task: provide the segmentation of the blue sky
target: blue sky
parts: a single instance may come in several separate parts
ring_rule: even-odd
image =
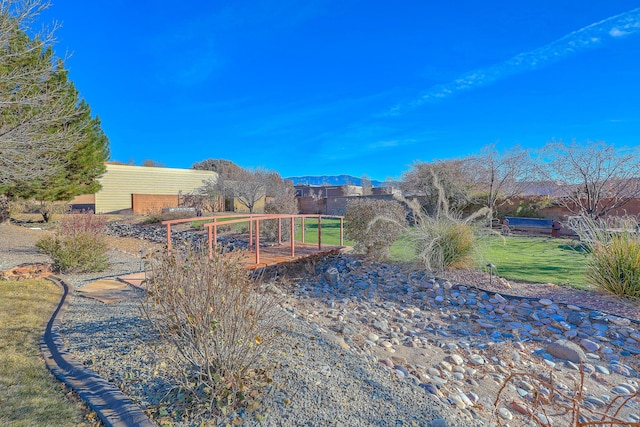
[[[172,167],[187,167],[206,158],[226,158],[246,167],[261,167],[278,171],[283,176],[335,174],[368,175],[373,179],[397,178],[415,162],[474,155],[491,143],[503,150],[515,145],[537,148],[552,139],[603,140],[618,147],[640,146],[640,4],[636,1],[429,1],[285,0],[183,1],[55,1],[42,20],[59,20],[57,54],[72,53],[66,63],[76,87],[102,121],[110,142],[112,160],[141,162],[150,159]]]

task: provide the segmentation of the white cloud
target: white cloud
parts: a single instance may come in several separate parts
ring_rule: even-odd
[[[453,81],[431,87],[416,100],[407,104],[394,106],[389,110],[388,115],[398,115],[404,110],[416,108],[425,103],[433,103],[457,94],[457,93],[488,85],[513,75],[548,65],[564,58],[602,45],[607,36],[618,38],[640,32],[640,7],[617,15],[613,16],[570,33],[557,40],[533,50],[521,53],[512,58],[500,63],[481,69],[472,71]]]
[[[613,37],[621,37],[625,36],[629,34],[629,32],[621,30],[618,28],[614,28],[610,30],[609,35]]]

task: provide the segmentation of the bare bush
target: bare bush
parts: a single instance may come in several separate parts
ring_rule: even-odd
[[[296,191],[291,181],[281,179],[277,173],[274,173],[269,176],[268,185],[268,196],[266,200],[264,211],[267,214],[298,214],[298,205],[295,196]],[[269,221],[263,221],[261,224],[261,231],[266,238],[275,241],[278,235],[278,221],[273,220]],[[287,242],[290,238],[290,231],[291,219],[284,218],[280,220],[280,230],[281,238]]]
[[[105,228],[107,221],[107,217],[93,214],[93,212],[89,211],[88,212],[67,214],[62,219],[60,225],[60,232],[61,234],[70,236],[82,233],[97,235],[101,235],[105,232]]]
[[[378,200],[362,198],[357,198],[348,202],[345,220],[345,237],[356,242],[356,249],[364,251],[367,256],[377,260],[383,260],[388,257],[390,248],[393,243],[406,229],[407,225],[405,208],[397,201]]]
[[[499,404],[503,399],[506,388],[509,383],[516,383],[524,379],[533,385],[533,391],[529,396],[529,405],[516,401],[512,401],[508,404],[510,408],[534,421],[538,426],[549,427],[556,425],[566,425],[570,427],[603,426],[617,426],[640,427],[640,423],[621,419],[621,412],[627,404],[639,399],[638,391],[614,397],[602,410],[597,410],[591,405],[585,403],[588,397],[584,383],[584,372],[581,365],[580,374],[580,382],[576,381],[572,390],[564,390],[556,386],[552,372],[547,376],[541,376],[525,373],[518,373],[510,374],[504,381],[494,402],[495,412],[499,409]],[[499,425],[504,425],[503,421],[495,414]]]
[[[104,237],[104,233],[106,222],[106,217],[95,215],[91,212],[72,214],[63,216],[58,230],[55,235],[46,237],[37,242],[36,246],[53,259],[55,271],[63,272],[93,272],[105,270],[108,266],[107,247]]]
[[[273,294],[260,292],[256,281],[250,279],[240,260],[241,254],[215,253],[210,258],[205,250],[189,249],[181,253],[162,254],[155,260],[142,309],[161,337],[163,352],[158,355],[179,375],[176,379],[179,386],[188,392],[196,402],[207,405],[207,409],[224,413],[233,408],[253,406],[269,381],[267,353],[277,344],[283,313],[278,307],[278,298]]]

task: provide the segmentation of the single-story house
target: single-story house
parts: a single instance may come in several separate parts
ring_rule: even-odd
[[[181,196],[194,192],[197,188],[202,187],[205,181],[212,179],[217,179],[217,172],[189,169],[151,167],[124,165],[106,163],[106,173],[99,179],[102,189],[95,194],[78,196],[70,202],[71,208],[76,210],[90,209],[97,213],[115,213],[129,210],[137,214],[146,214],[160,212],[162,208],[179,207]]]

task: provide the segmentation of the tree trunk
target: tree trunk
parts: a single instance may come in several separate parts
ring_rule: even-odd
[[[2,224],[8,222],[10,218],[9,205],[9,200],[6,194],[0,194],[0,224]]]

